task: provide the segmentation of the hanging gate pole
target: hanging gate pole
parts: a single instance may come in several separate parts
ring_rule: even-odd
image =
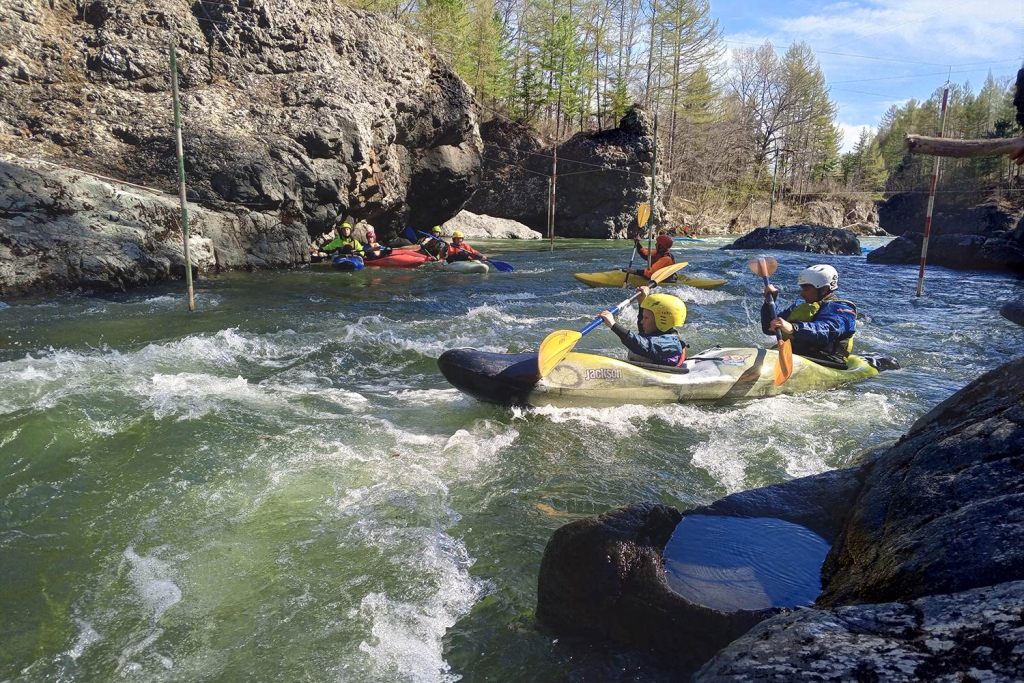
[[[933,170],[930,181],[929,197],[927,207],[921,253],[919,273],[916,296],[920,298],[923,292],[923,285],[932,219],[937,182],[940,168],[941,157],[936,156],[933,165]],[[939,139],[944,136],[948,95],[949,90],[948,85],[944,88],[941,111]]]
[[[556,135],[553,158],[553,165],[551,183],[551,216],[549,236],[549,241],[550,251],[553,251],[553,244],[556,208],[557,194],[557,148],[558,144]]]
[[[657,217],[656,205],[655,201],[656,195],[656,168],[658,141],[658,113],[656,110],[654,120],[654,140],[652,160],[650,204],[651,208],[650,227],[648,231],[648,244],[647,248],[648,254],[648,269],[651,268],[652,260],[652,243]]]
[[[768,223],[768,227],[772,226],[774,202],[776,187],[776,182],[778,166],[778,152],[777,147],[774,151],[775,157],[773,176],[773,180],[770,198],[770,209]]]
[[[190,312],[195,310],[195,304],[190,255],[188,217],[183,158],[183,150],[180,117],[180,107],[178,93],[177,64],[175,44],[176,40],[176,34],[173,30],[170,51],[171,76],[178,173],[183,245],[183,254],[185,265],[185,275],[187,291],[188,307]]]

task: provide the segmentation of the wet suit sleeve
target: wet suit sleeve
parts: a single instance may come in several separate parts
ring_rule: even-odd
[[[769,330],[769,323],[774,319],[772,313],[772,306],[769,302],[765,302],[761,308],[761,322],[763,334],[775,336],[775,332]],[[796,307],[796,303],[779,312],[778,317],[788,320],[788,317]]]
[[[794,323],[795,330],[793,336],[794,341],[804,344],[823,346],[855,331],[856,320],[855,311],[845,304],[830,301],[817,315],[815,321]]]

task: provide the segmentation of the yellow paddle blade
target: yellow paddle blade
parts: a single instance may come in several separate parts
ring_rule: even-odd
[[[752,271],[756,275],[763,278],[769,277],[777,271],[778,263],[776,259],[772,257],[766,257],[749,261],[747,265]]]
[[[554,368],[575,346],[582,337],[581,332],[568,330],[558,330],[548,335],[542,342],[538,355],[538,364],[540,376],[543,377],[550,373]]]
[[[778,355],[777,362],[774,369],[774,382],[776,386],[780,386],[786,382],[792,374],[793,370],[793,364],[792,341],[787,339],[780,339],[778,345]]]
[[[643,203],[638,206],[637,216],[638,226],[643,227],[649,219],[651,211],[650,204],[646,203]]]
[[[660,283],[673,275],[683,268],[687,266],[689,262],[681,262],[659,269],[651,274],[651,279],[657,283]]]

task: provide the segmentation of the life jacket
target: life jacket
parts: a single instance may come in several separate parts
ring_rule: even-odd
[[[355,238],[351,236],[349,237],[338,237],[325,245],[321,247],[322,251],[329,253],[338,250],[345,250],[349,253],[362,253],[363,247],[361,243]]]
[[[686,359],[686,354],[687,344],[674,328],[668,332],[663,334],[672,334],[680,341],[682,352],[677,356],[670,357],[664,361],[659,360],[637,354],[632,351],[627,349],[627,360],[634,362],[646,364],[663,365],[671,367],[679,367],[683,365]]]
[[[656,271],[675,264],[675,260],[674,256],[671,252],[667,251],[663,253],[659,251],[655,253],[650,267],[644,270],[644,276],[649,278]]]
[[[846,359],[852,351],[855,333],[848,333],[818,349],[814,349],[811,353],[801,354],[812,357],[817,356],[827,362],[846,367]],[[831,297],[819,302],[803,303],[796,306],[787,318],[789,322],[814,322],[818,316],[823,305],[827,303],[836,303],[848,305],[856,319],[857,313],[856,305],[849,301]],[[787,339],[792,337],[783,332],[782,336]],[[793,352],[799,352],[795,348]]]

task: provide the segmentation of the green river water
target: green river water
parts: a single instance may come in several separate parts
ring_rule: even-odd
[[[235,273],[197,281],[197,313],[187,314],[178,283],[124,295],[15,301],[0,308],[0,681],[486,681],[643,680],[650,676],[636,657],[558,637],[534,620],[537,570],[552,530],[574,519],[633,502],[653,500],[687,509],[738,491],[847,465],[861,452],[895,439],[921,414],[985,371],[1021,353],[1024,332],[995,313],[1021,286],[1009,276],[930,269],[924,299],[913,302],[916,267],[871,266],[861,257],[829,257],[841,272],[841,294],[861,305],[857,348],[896,355],[905,368],[832,391],[718,406],[511,409],[479,403],[449,387],[434,362],[445,349],[467,345],[500,352],[533,349],[552,329],[577,329],[622,297],[621,290],[586,289],[570,273],[624,265],[629,255],[622,242],[560,241],[553,255],[537,243],[491,242],[484,246],[517,268],[514,274],[467,275],[373,270],[341,275],[324,266],[275,272]],[[718,251],[715,240],[676,246],[694,272],[730,279],[717,291],[668,286],[690,306],[684,336],[695,350],[714,345],[765,345],[757,322],[760,284],[744,265],[752,253]],[[784,302],[796,297],[795,274],[821,257],[778,252]],[[579,349],[625,355],[615,337],[602,327],[582,340]]]

